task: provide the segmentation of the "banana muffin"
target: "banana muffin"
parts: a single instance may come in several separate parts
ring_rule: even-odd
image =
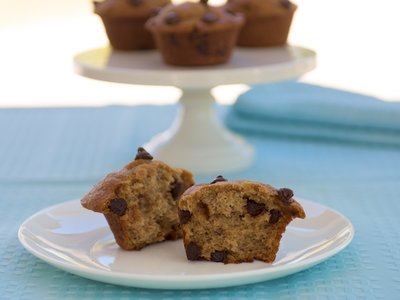
[[[297,8],[297,6],[288,0],[228,0],[226,7],[227,10],[234,13],[242,13],[245,17],[245,23],[240,32],[237,45],[245,47],[257,47],[280,46],[286,44],[293,16]]]
[[[139,148],[135,160],[131,162],[120,170],[109,174],[92,189],[81,201],[82,206],[96,212],[103,213],[108,223],[118,245],[125,250],[139,250],[147,245],[166,240],[175,240],[181,238],[182,234],[177,213],[177,201],[186,189],[195,184],[191,173],[185,170],[171,167],[161,161],[153,160],[152,156],[142,148]]]
[[[238,36],[239,30],[243,24],[244,20],[242,16],[235,14],[231,14],[221,7],[217,7],[208,5],[206,0],[199,2],[185,2],[177,5],[171,4],[163,8],[156,16],[151,18],[146,24],[146,28],[153,34],[157,47],[160,51],[165,63],[174,65],[187,66],[199,66],[221,64],[227,62],[230,58]]]
[[[146,21],[152,16],[158,13],[159,10],[164,6],[170,3],[170,0],[106,0],[101,2],[94,1],[94,7],[95,13],[101,17],[109,40],[112,47],[117,50],[135,50],[154,49],[155,45],[152,36],[144,27]]]
[[[178,201],[179,216],[183,234],[184,245],[188,260],[203,260],[216,262],[231,263],[251,262],[257,260],[269,263],[273,262],[279,249],[280,241],[287,225],[295,218],[305,218],[305,213],[302,207],[293,197],[293,191],[287,188],[277,189],[265,184],[249,181],[228,181],[219,175],[214,181],[209,184],[195,185],[188,189]]]

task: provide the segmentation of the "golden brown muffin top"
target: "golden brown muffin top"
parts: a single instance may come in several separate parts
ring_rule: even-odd
[[[120,18],[129,17],[149,17],[157,13],[160,8],[170,3],[170,0],[105,0],[103,1],[94,1],[95,13],[101,16]]]
[[[146,27],[150,30],[154,30],[166,32],[187,32],[197,28],[200,31],[216,30],[230,28],[236,28],[242,26],[244,22],[244,19],[241,15],[227,12],[224,8],[208,5],[205,0],[202,2],[185,2],[177,5],[169,4],[162,9],[157,16],[153,17],[146,22]]]
[[[150,182],[141,182],[152,174],[156,174],[155,170],[160,169],[165,172],[172,173],[176,179],[180,181],[179,187],[183,189],[182,191],[172,191],[181,194],[190,186],[194,184],[194,180],[192,174],[188,171],[178,168],[173,168],[161,161],[153,160],[153,158],[147,151],[140,147],[134,161],[130,162],[120,170],[109,174],[92,188],[81,200],[81,205],[86,208],[94,211],[104,213],[109,211],[109,204],[111,200],[119,198],[119,192],[126,187],[135,184],[141,185],[144,184],[153,184]],[[152,180],[158,180],[154,175]]]
[[[225,7],[229,10],[234,12],[241,13],[247,17],[258,16],[277,16],[284,15],[288,13],[293,13],[297,8],[297,6],[288,0],[229,0]]]
[[[292,190],[288,188],[277,189],[267,184],[245,180],[235,180],[229,181],[221,176],[217,176],[217,178],[209,184],[197,184],[189,188],[183,193],[182,198],[189,197],[205,189],[213,190],[215,192],[222,192],[228,190],[233,190],[246,193],[245,190],[251,191],[255,194],[274,198],[277,205],[284,211],[285,211],[294,217],[305,218],[305,213],[301,205],[293,198],[294,194]],[[249,195],[251,199],[251,195]]]

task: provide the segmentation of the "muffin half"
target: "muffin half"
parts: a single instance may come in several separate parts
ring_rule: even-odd
[[[147,245],[166,240],[175,240],[181,238],[182,234],[177,213],[177,201],[186,189],[195,184],[191,172],[177,168],[173,168],[161,161],[153,160],[153,157],[142,148],[139,148],[135,160],[130,163],[120,170],[109,174],[92,189],[81,201],[82,206],[93,211],[103,213],[108,223],[118,245],[125,250],[139,250]]]

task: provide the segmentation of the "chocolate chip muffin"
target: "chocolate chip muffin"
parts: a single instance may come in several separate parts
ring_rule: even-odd
[[[281,238],[288,224],[295,218],[305,218],[305,212],[299,203],[293,199],[293,191],[287,188],[277,189],[265,184],[248,181],[228,181],[219,175],[211,184],[196,185],[188,189],[179,200],[178,204],[180,221],[183,233],[183,237],[187,258],[191,260],[204,260],[217,262],[230,263],[252,262],[254,259],[270,263],[274,261],[279,248]]]
[[[247,47],[263,47],[284,45],[287,41],[288,36],[293,16],[297,8],[297,6],[288,0],[228,0],[226,7],[227,10],[235,13],[240,13],[244,15],[246,20],[244,25],[240,32],[237,45]]]
[[[236,43],[238,32],[244,21],[242,16],[229,13],[221,7],[216,7],[208,5],[206,0],[198,3],[190,2],[185,2],[178,5],[168,5],[161,10],[158,15],[150,19],[146,24],[146,28],[151,31],[155,39],[156,44],[162,55],[164,62],[168,64],[184,66],[199,66],[221,64],[226,62],[230,59],[234,47]]]
[[[163,162],[154,160],[152,156],[140,147],[135,159],[119,171],[109,174],[90,191],[81,201],[82,206],[93,211],[103,213],[119,246],[126,250],[139,250],[147,245],[166,240],[175,240],[181,238],[182,234],[177,213],[177,201],[186,189],[195,184],[191,173],[185,170],[171,167]]]
[[[132,50],[151,49],[155,48],[155,44],[151,35],[144,27],[145,22],[152,16],[158,12],[165,5],[170,3],[170,0],[106,0],[102,2],[94,2],[95,12],[97,14],[101,17],[109,40],[112,47],[117,50]]]

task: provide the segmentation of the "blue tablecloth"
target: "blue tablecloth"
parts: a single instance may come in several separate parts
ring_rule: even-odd
[[[298,196],[329,206],[341,212],[351,220],[356,230],[355,239],[346,249],[327,261],[305,271],[280,279],[244,286],[212,290],[176,291],[148,290],[110,285],[82,278],[57,269],[34,257],[21,246],[17,238],[17,230],[24,220],[39,210],[54,204],[81,197],[99,179],[106,173],[119,168],[134,157],[136,148],[156,133],[166,129],[172,121],[176,112],[176,106],[154,107],[149,106],[133,107],[115,107],[97,108],[39,109],[0,109],[0,201],[2,209],[0,227],[0,299],[211,299],[378,299],[394,299],[400,297],[400,150],[396,148],[307,140],[255,135],[247,138],[256,148],[256,157],[254,165],[246,171],[224,175],[229,179],[244,178],[262,181],[277,186],[287,186],[293,188]],[[198,182],[211,180],[206,177],[197,177]],[[226,114],[226,108],[218,108],[220,115]]]

